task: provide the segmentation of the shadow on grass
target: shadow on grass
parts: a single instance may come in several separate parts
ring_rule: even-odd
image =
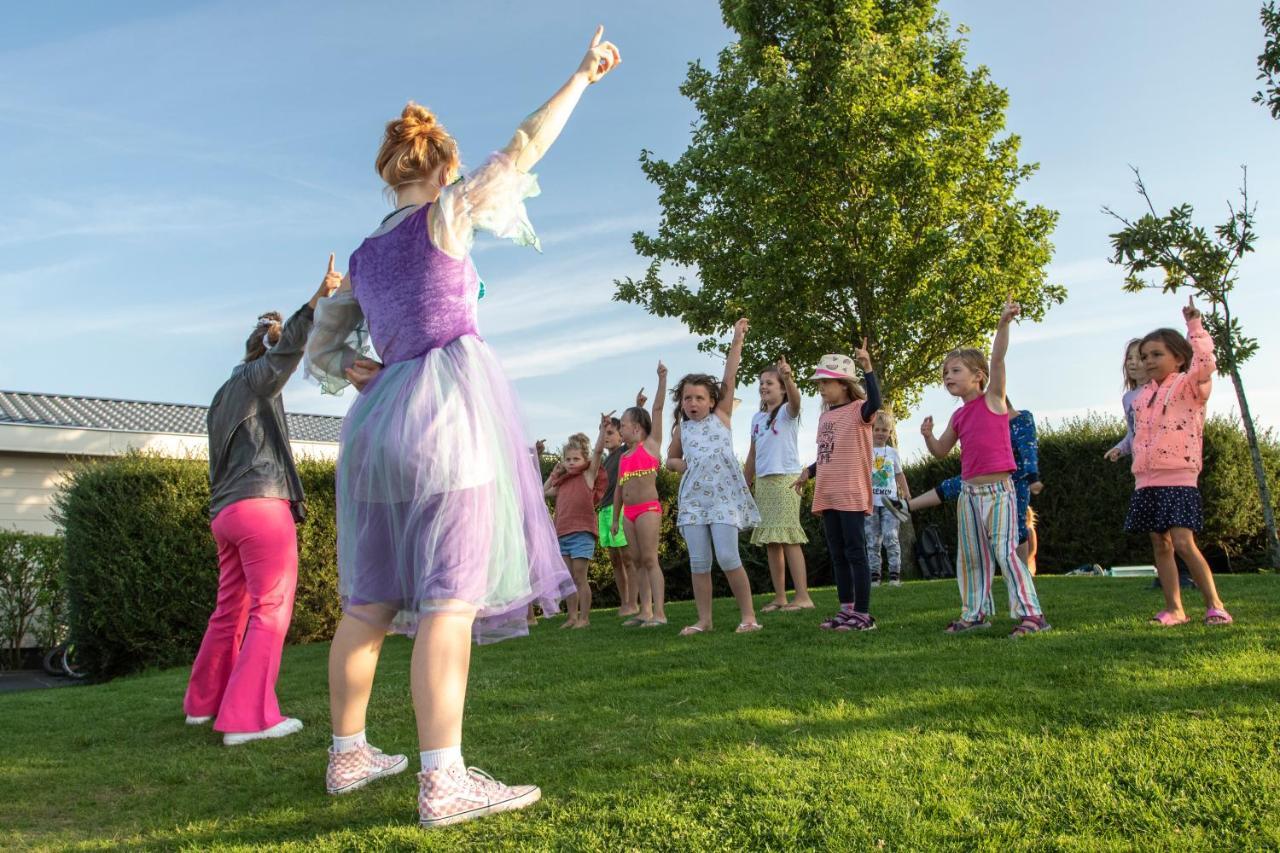
[[[736,636],[733,602],[716,602],[717,631],[691,639],[674,636],[693,606],[673,604],[669,629],[643,632],[618,627],[606,612],[597,615],[589,631],[567,632],[544,622],[530,639],[477,650],[468,708],[467,758],[511,781],[540,781],[549,801],[530,815],[510,815],[460,829],[415,835],[412,772],[347,797],[331,798],[322,791],[328,720],[323,645],[289,649],[279,690],[287,708],[308,722],[303,734],[278,742],[223,749],[212,734],[183,726],[178,712],[187,672],[175,669],[74,692],[87,700],[67,703],[52,694],[0,700],[0,789],[11,806],[0,805],[0,819],[33,844],[81,841],[156,849],[286,843],[359,846],[361,837],[440,848],[581,829],[581,820],[619,838],[647,820],[661,828],[661,817],[628,815],[631,806],[684,821],[743,786],[744,768],[757,761],[801,789],[797,802],[831,797],[825,787],[853,784],[829,775],[830,756],[854,754],[867,743],[901,751],[903,767],[871,763],[850,773],[850,779],[868,789],[910,772],[958,779],[967,761],[983,768],[982,783],[999,789],[1003,774],[1041,746],[1054,762],[1080,761],[1090,779],[1105,771],[1089,750],[1117,736],[1134,752],[1115,762],[1117,778],[1130,785],[1146,750],[1160,754],[1152,726],[1173,727],[1172,741],[1185,744],[1212,724],[1251,743],[1274,738],[1276,725],[1258,717],[1280,699],[1274,612],[1279,586],[1254,579],[1259,598],[1235,608],[1242,623],[1226,631],[1192,624],[1171,632],[1142,624],[1153,595],[1137,583],[1057,580],[1042,585],[1055,631],[1013,642],[1002,629],[956,638],[940,633],[958,605],[953,584],[877,591],[873,609],[881,620],[880,631],[837,635],[815,628],[826,612],[771,614],[762,633]],[[407,686],[408,641],[388,640],[371,709],[370,736],[386,750],[411,752],[414,727]],[[73,804],[44,802],[30,792],[70,792]],[[1254,774],[1263,758],[1244,756],[1239,773]],[[805,810],[806,832],[823,824]],[[1061,799],[1061,790],[1049,786],[1041,799]],[[775,839],[778,846],[799,842],[784,833]],[[819,603],[834,607],[830,591],[822,591]]]

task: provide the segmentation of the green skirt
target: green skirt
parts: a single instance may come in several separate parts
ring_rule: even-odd
[[[799,474],[772,475],[756,478],[754,495],[761,517],[760,524],[753,530],[751,541],[754,545],[777,544],[806,544],[808,539],[800,523],[801,498],[792,486]]]

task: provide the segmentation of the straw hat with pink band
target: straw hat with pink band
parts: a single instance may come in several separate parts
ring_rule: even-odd
[[[866,394],[857,372],[856,362],[852,357],[841,354],[825,354],[820,360],[813,372],[808,378],[812,380],[830,379],[844,382],[850,387],[851,395],[856,398],[865,399]]]

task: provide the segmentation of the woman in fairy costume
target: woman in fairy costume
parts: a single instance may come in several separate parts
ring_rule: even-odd
[[[578,69],[547,103],[525,120],[505,148],[457,182],[457,145],[430,112],[412,102],[389,124],[375,166],[396,198],[396,208],[353,254],[343,286],[320,310],[308,353],[308,371],[332,391],[349,379],[367,379],[344,421],[337,475],[339,588],[344,614],[331,646],[329,674],[333,734],[327,782],[330,793],[346,792],[404,767],[401,757],[384,755],[364,740],[365,716],[382,639],[390,630],[415,636],[410,678],[422,764],[418,804],[421,825],[437,826],[527,806],[541,797],[535,786],[507,786],[463,764],[461,753],[462,721],[472,638],[485,643],[527,633],[526,606],[537,600],[549,609],[574,590],[544,504],[540,475],[530,460],[513,389],[477,329],[478,276],[469,255],[475,231],[484,230],[522,245],[539,245],[522,202],[539,191],[529,171],[556,139],[587,86],[598,81],[621,61],[599,27]],[[361,371],[361,327],[363,323],[384,365],[373,375]]]

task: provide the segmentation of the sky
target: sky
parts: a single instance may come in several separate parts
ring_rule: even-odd
[[[642,385],[652,394],[659,357],[674,374],[724,369],[680,323],[612,300],[615,279],[642,274],[647,263],[631,247],[632,232],[657,228],[657,193],[638,167],[642,148],[672,160],[686,149],[695,111],[677,91],[691,60],[710,65],[731,40],[716,3],[655,0],[644,4],[544,3],[134,2],[52,2],[4,6],[0,25],[0,389],[206,404],[242,355],[245,336],[262,310],[290,311],[307,300],[322,278],[329,251],[343,262],[389,210],[372,164],[383,126],[410,98],[431,107],[459,142],[465,164],[477,164],[574,71],[596,22],[620,48],[624,64],[586,94],[554,149],[536,167],[544,193],[528,204],[544,253],[481,237],[473,256],[487,284],[479,326],[517,385],[529,435],[557,445],[575,431],[593,432],[600,412],[625,408]],[[1250,403],[1262,426],[1280,425],[1280,325],[1280,124],[1251,101],[1262,40],[1257,0],[1081,2],[943,0],[940,9],[968,29],[968,64],[985,66],[1009,94],[1007,130],[1022,137],[1021,158],[1040,167],[1019,195],[1060,211],[1049,277],[1070,295],[1040,323],[1016,326],[1008,358],[1010,397],[1046,425],[1093,411],[1119,416],[1123,342],[1157,326],[1181,324],[1179,297],[1121,292],[1121,270],[1107,263],[1113,222],[1100,209],[1141,213],[1129,166],[1139,167],[1160,210],[1188,201],[1206,227],[1223,221],[1246,163],[1261,239],[1242,267],[1233,307],[1262,349],[1242,372]],[[945,421],[956,402],[936,387],[898,430],[906,459],[924,452],[917,425],[926,413]],[[342,414],[355,394],[325,396],[298,375],[284,392],[290,411]],[[742,377],[733,433],[742,456],[758,398],[752,377]],[[812,397],[803,404],[801,456],[811,459],[819,405]],[[1235,393],[1224,378],[1210,401],[1214,413],[1235,410]]]

